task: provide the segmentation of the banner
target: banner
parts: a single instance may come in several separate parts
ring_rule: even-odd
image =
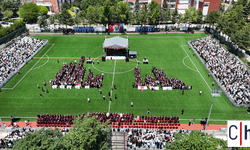
[[[123,31],[124,29],[124,23],[119,23],[121,24],[117,23],[111,23],[109,24],[108,25],[108,31],[110,32],[114,32]]]

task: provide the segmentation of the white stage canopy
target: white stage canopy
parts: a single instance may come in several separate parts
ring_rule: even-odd
[[[105,40],[103,44],[102,48],[112,47],[113,48],[120,48],[118,47],[128,48],[129,44],[128,46],[128,39],[126,38],[124,38],[116,36],[116,37],[109,38],[105,38]]]

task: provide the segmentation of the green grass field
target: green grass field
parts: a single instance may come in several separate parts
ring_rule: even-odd
[[[206,34],[188,34],[184,33],[182,34],[132,35],[120,36],[123,37],[129,36],[129,41],[130,51],[137,51],[139,62],[146,56],[149,61],[149,65],[141,64],[137,65],[141,70],[141,75],[144,83],[146,73],[152,75],[151,71],[152,67],[162,68],[168,77],[174,77],[180,79],[188,85],[194,86],[192,90],[186,91],[183,96],[179,90],[165,91],[161,89],[158,91],[140,91],[132,87],[132,84],[135,80],[133,71],[121,73],[133,69],[137,64],[134,59],[129,62],[121,61],[109,61],[93,65],[99,70],[111,73],[104,73],[104,77],[102,91],[106,96],[106,100],[112,84],[116,84],[117,88],[112,94],[113,100],[110,104],[109,100],[103,101],[98,89],[89,89],[91,90],[82,89],[78,90],[73,87],[73,90],[63,89],[52,89],[48,84],[47,87],[50,93],[43,93],[42,99],[39,95],[40,90],[37,88],[37,84],[43,86],[43,80],[50,81],[62,67],[63,62],[69,63],[75,60],[79,61],[81,56],[96,58],[102,55],[103,51],[101,47],[104,40],[104,35],[35,35],[35,37],[49,40],[49,44],[44,47],[23,69],[6,84],[4,88],[11,88],[15,86],[14,90],[3,90],[0,94],[0,116],[7,116],[14,115],[18,117],[36,117],[37,113],[66,114],[76,114],[86,112],[108,112],[110,107],[110,112],[134,113],[136,115],[145,115],[149,107],[152,115],[177,115],[182,119],[198,119],[207,118],[212,101],[212,97],[209,90],[208,85],[212,88],[213,77],[208,77],[208,73],[200,62],[187,45],[187,40],[192,40],[206,36]],[[250,118],[246,111],[246,108],[235,108],[228,100],[223,93],[222,96],[215,99],[210,119],[219,120],[246,120]],[[90,67],[95,75],[103,73],[93,68],[92,64],[83,63],[86,68]],[[225,124],[225,121],[213,121],[212,123]],[[134,104],[134,108],[130,108],[131,100]],[[88,105],[87,101],[88,96],[91,101]],[[201,89],[203,92],[201,96],[198,94]],[[184,109],[184,115],[180,114],[182,109]],[[39,58],[47,52],[47,54],[41,59]],[[88,73],[88,69],[84,77],[84,81]],[[181,124],[189,121],[181,120]],[[196,66],[201,74],[201,76],[196,70]],[[113,98],[117,93],[118,99]],[[114,70],[114,64],[116,74],[112,74]],[[193,62],[186,56],[189,55]],[[107,37],[112,37],[116,35],[111,35]],[[61,63],[56,63],[58,59]]]

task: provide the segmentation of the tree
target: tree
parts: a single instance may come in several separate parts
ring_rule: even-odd
[[[45,6],[38,6],[40,13],[41,11],[43,15],[47,15],[48,11],[48,8]]]
[[[202,24],[203,20],[203,14],[201,8],[197,13],[197,18],[196,23],[198,24]]]
[[[1,5],[1,11],[5,12],[6,10],[10,10],[14,9],[14,4],[13,0],[4,0]]]
[[[34,132],[28,132],[25,136],[25,137],[20,140],[18,140],[14,141],[14,148],[12,149],[18,149],[16,150],[23,149],[49,149],[54,148],[56,149],[61,147],[62,145],[63,147],[62,142],[57,143],[59,142],[57,141],[61,141],[63,136],[61,131],[60,130],[56,128],[57,129],[52,130],[49,128],[47,129],[43,128],[39,130],[35,130]]]
[[[81,25],[82,19],[80,16],[81,15],[77,15],[74,19],[74,24],[78,25],[77,26],[77,28],[80,23]]]
[[[219,12],[215,10],[212,10],[207,16],[205,20],[206,20],[206,23],[207,21],[210,25],[214,25],[217,21],[218,23],[218,20],[220,16]]]
[[[170,8],[168,7],[164,9],[163,10],[161,13],[160,17],[161,19],[160,18],[161,21],[166,23],[167,22],[171,19],[171,15]]]
[[[53,24],[54,25],[54,29],[55,29],[55,25],[56,21],[54,15],[51,15],[49,18],[49,22],[51,26]]]
[[[142,9],[139,11],[138,16],[138,21],[140,22],[141,28],[142,26],[143,25],[146,23],[147,23],[147,15],[148,17],[147,7],[145,4]]]
[[[135,0],[134,12],[138,13],[140,11],[140,7],[139,0]]]
[[[156,1],[152,1],[148,6],[149,12],[149,22],[152,24],[157,24],[155,23],[159,22],[160,13],[159,10],[160,12],[160,7]]]
[[[243,29],[242,29],[238,31],[236,31],[236,33],[231,36],[232,41],[236,43],[239,47],[244,49],[247,50],[247,48],[250,44],[250,25],[246,26],[244,26]]]
[[[195,7],[191,7],[188,9],[186,9],[184,14],[183,19],[184,22],[189,24],[192,23],[196,23],[197,21],[198,16],[198,12]]]
[[[178,13],[178,10],[176,8],[171,15],[171,16],[172,21],[171,19],[173,25],[174,24],[177,22]]]
[[[46,21],[46,16],[42,15],[41,14],[38,18],[38,21],[37,22],[40,27],[40,28],[44,28],[48,26],[47,19]]]
[[[163,9],[169,8],[168,7],[168,0],[163,0]]]
[[[97,10],[92,6],[89,6],[87,10],[86,19],[87,19],[89,24],[93,24],[97,22],[98,22],[99,18]]]
[[[224,13],[225,9],[225,3],[224,5],[221,1],[219,8],[219,12],[222,13]]]
[[[66,29],[67,29],[67,25],[73,26],[72,25],[74,24],[73,19],[72,19],[70,14],[69,13],[66,9],[63,9],[60,15],[60,19],[62,23],[62,24],[66,25]]]
[[[62,5],[61,9],[62,7],[62,12],[64,9],[67,10],[71,8],[71,6],[66,0]]]
[[[25,3],[19,8],[18,15],[19,13],[19,17],[23,18],[23,19],[25,22],[30,21],[32,21],[36,19],[39,15],[39,11],[40,11],[36,4],[32,3]]]
[[[56,24],[60,25],[59,26],[59,28],[62,23],[61,15],[58,13],[57,12],[54,16],[55,25]]]
[[[172,150],[187,149],[216,149],[219,147],[222,149],[226,149],[227,147],[226,141],[220,139],[214,138],[211,134],[209,135],[206,133],[201,132],[201,133],[198,131],[191,131],[189,135],[186,133],[177,133],[175,136],[175,142],[171,143],[170,147]]]
[[[120,1],[117,6],[116,10],[118,17],[119,22],[127,23],[128,18],[128,14],[129,10],[128,3],[127,3]]]
[[[93,117],[85,116],[83,122],[80,117],[78,117],[68,133],[65,138],[65,142],[64,142],[66,149],[89,149],[93,150],[108,149],[108,146],[107,139],[109,136],[110,126],[108,126],[108,122],[103,123],[101,124],[99,120],[98,122],[96,116]]]
[[[13,11],[9,10],[6,10],[4,13],[4,18],[11,18],[13,15]]]

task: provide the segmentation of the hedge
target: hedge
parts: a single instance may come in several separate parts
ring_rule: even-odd
[[[12,32],[25,26],[25,22],[21,21],[16,21],[18,22],[14,22],[14,24],[11,24],[10,27],[7,27],[0,29],[0,38],[3,37],[8,34]]]

